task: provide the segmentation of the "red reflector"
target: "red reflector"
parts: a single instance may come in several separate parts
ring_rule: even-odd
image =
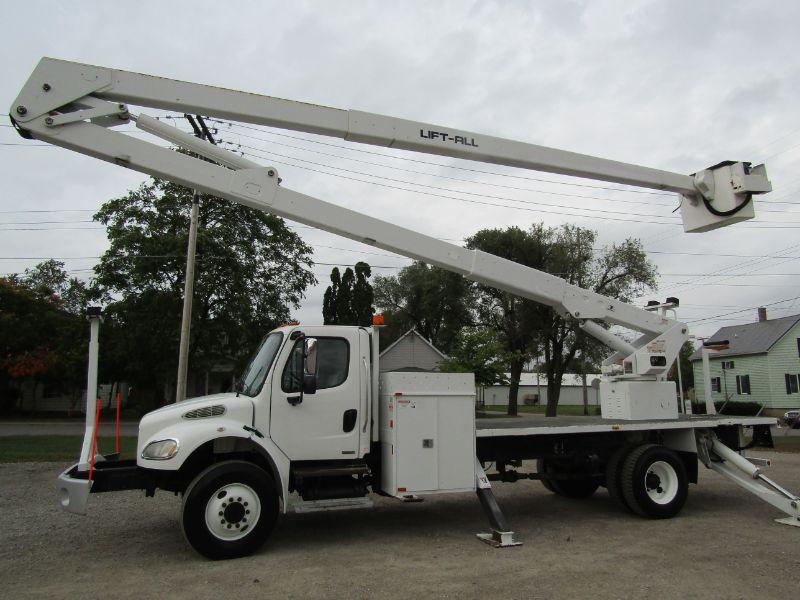
[[[372,318],[372,324],[375,326],[384,325],[384,316],[381,314],[374,314]]]
[[[397,488],[398,492],[406,492],[406,487],[399,487]]]

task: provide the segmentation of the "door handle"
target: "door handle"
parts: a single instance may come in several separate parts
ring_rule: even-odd
[[[295,406],[299,405],[302,401],[302,396],[300,395],[296,395],[298,396],[290,396],[286,398],[287,401],[290,405]]]
[[[348,433],[352,431],[355,427],[357,419],[357,409],[349,409],[343,412],[343,424],[342,426],[343,432]]]

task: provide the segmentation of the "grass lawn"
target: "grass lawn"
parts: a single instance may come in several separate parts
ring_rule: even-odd
[[[52,461],[77,462],[79,457],[82,443],[82,436],[54,436],[16,436],[0,437],[0,462],[37,462]],[[123,458],[134,458],[136,449],[136,437],[120,437],[120,449]],[[98,453],[103,454],[113,453],[115,449],[115,439],[111,437],[99,437],[97,444]]]
[[[583,406],[569,405],[562,405],[557,408],[558,415],[583,415]],[[518,405],[518,413],[545,414],[546,406],[540,406]],[[487,405],[483,410],[487,411],[507,413],[507,406],[503,405]],[[588,408],[590,415],[600,415],[600,407],[591,405]]]

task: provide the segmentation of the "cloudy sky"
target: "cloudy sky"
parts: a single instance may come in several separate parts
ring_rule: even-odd
[[[583,2],[195,2],[139,2],[135,4],[26,2],[22,19],[1,38],[0,111],[5,113],[41,56],[49,56],[333,106],[388,114],[690,174],[726,159],[766,162],[775,192],[757,199],[757,219],[706,234],[684,234],[674,211],[678,198],[584,180],[352,144],[339,140],[264,128],[219,125],[219,138],[260,162],[278,167],[284,186],[445,239],[457,241],[486,226],[575,223],[598,231],[600,245],[638,237],[661,272],[659,290],[642,299],[676,296],[683,302],[679,317],[689,322],[697,335],[709,335],[720,326],[755,320],[756,306],[767,305],[771,318],[800,312],[800,39],[800,2],[636,2],[631,0]],[[44,258],[59,257],[75,275],[85,279],[107,244],[103,229],[87,220],[104,201],[139,185],[145,176],[71,152],[22,139],[6,124],[0,128],[0,273],[19,272]],[[297,230],[314,248],[317,263],[348,264],[367,259],[382,274],[395,273],[407,259],[316,230],[297,226]],[[297,317],[305,323],[321,323],[321,297],[330,267],[316,266],[320,286],[310,289]]]

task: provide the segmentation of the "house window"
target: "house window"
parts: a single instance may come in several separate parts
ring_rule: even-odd
[[[712,392],[720,392],[721,390],[721,378],[719,377],[712,377],[711,380],[711,388]]]
[[[786,394],[798,394],[798,374],[785,374]]]
[[[722,369],[725,370],[732,370],[734,367],[734,361],[722,361]]]
[[[800,356],[800,338],[797,338],[798,356]]]
[[[742,395],[751,395],[750,382],[749,375],[736,375],[737,394]]]

